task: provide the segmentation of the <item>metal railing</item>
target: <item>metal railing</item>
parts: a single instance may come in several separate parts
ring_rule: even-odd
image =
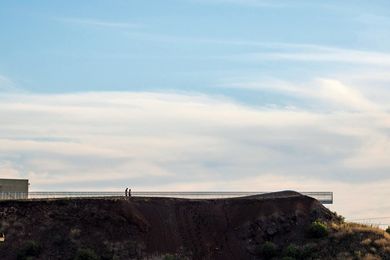
[[[388,217],[375,217],[369,218],[351,219],[347,219],[348,222],[352,222],[360,224],[372,226],[377,227],[384,229],[385,229],[388,227],[390,227],[390,216],[386,216]]]
[[[168,197],[179,198],[202,199],[231,198],[248,196],[269,194],[268,198],[273,195],[268,192],[197,192],[193,191],[181,192],[164,191],[166,192],[156,191],[132,191],[130,195],[137,197]],[[53,192],[47,191],[45,192],[31,192],[27,193],[13,192],[0,192],[0,199],[23,199],[58,198],[103,197],[123,197],[126,193],[119,191],[109,191],[103,192],[99,191],[95,192]],[[333,204],[333,192],[301,192],[301,194],[315,198],[324,204]],[[274,197],[280,197],[280,194],[276,193]]]

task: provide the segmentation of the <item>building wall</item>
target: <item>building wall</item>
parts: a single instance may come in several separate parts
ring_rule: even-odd
[[[27,179],[0,179],[0,199],[24,199],[28,198],[28,190],[29,184]]]

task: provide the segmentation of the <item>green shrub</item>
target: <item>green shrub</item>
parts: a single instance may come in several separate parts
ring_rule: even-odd
[[[337,221],[341,223],[345,223],[345,216],[344,218],[341,214],[340,216],[336,211],[332,212],[335,214]]]
[[[35,241],[31,240],[27,240],[22,246],[20,250],[17,254],[17,259],[19,260],[23,260],[27,259],[31,257],[38,257],[40,254],[42,250],[41,246]]]
[[[266,259],[270,259],[278,255],[278,251],[277,246],[273,243],[268,241],[266,242],[260,246],[259,253]]]
[[[305,245],[302,248],[302,258],[305,259],[310,258],[314,256],[316,251],[317,245],[313,243],[309,243]]]
[[[390,226],[388,226],[388,229],[387,227],[386,232],[390,234]]]
[[[314,221],[310,226],[308,232],[309,230],[309,235],[313,238],[322,238],[327,236],[329,232],[328,233],[328,228],[323,222],[316,220],[318,221]]]
[[[99,260],[100,258],[92,249],[84,248],[80,248],[82,249],[78,249],[77,254],[76,252],[75,260]]]
[[[300,258],[302,254],[302,249],[293,244],[291,244],[286,247],[284,251],[284,256],[294,258]]]
[[[167,254],[163,256],[163,260],[178,260],[179,258],[174,255],[170,254]]]

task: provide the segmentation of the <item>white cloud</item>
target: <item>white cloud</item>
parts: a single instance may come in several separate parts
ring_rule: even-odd
[[[0,178],[21,178],[19,170],[15,167],[14,167],[10,161],[0,161]]]
[[[292,109],[281,107],[248,107],[224,98],[218,98],[204,95],[116,92],[65,94],[50,95],[17,93],[0,95],[0,159],[8,164],[1,169],[7,176],[26,177],[30,179],[32,189],[59,190],[92,190],[121,189],[124,183],[130,183],[135,190],[146,189],[206,189],[221,190],[230,189],[243,190],[312,189],[333,190],[339,187],[347,187],[352,181],[360,192],[366,187],[374,187],[378,178],[387,183],[390,177],[386,174],[390,167],[384,153],[390,149],[390,142],[385,142],[390,125],[387,114],[383,110],[384,105],[374,103],[352,87],[333,80],[319,81],[316,90],[305,89],[301,92],[321,100],[331,108],[323,112],[296,108]],[[333,107],[334,102],[347,109]],[[381,140],[380,145],[369,140]],[[297,88],[293,85],[285,88]]]
[[[247,89],[262,91],[266,90],[274,92],[283,93],[305,99],[307,103],[315,103],[319,101],[323,103],[322,107],[332,110],[335,110],[334,105],[339,109],[345,109],[369,112],[378,112],[385,109],[386,104],[378,104],[368,99],[355,87],[343,83],[338,80],[324,78],[320,78],[309,82],[299,83],[294,83],[276,79],[252,80],[247,81],[240,79],[229,79],[224,81],[219,85],[222,87],[232,88]]]
[[[369,170],[376,170],[384,168],[389,168],[390,166],[389,153],[390,155],[390,137],[386,135],[379,135],[366,141],[366,144],[359,149],[353,157],[349,158],[346,162],[349,167],[359,168],[363,168]]]

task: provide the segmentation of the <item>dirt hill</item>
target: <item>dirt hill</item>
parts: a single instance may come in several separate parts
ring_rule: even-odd
[[[390,237],[382,231],[349,224],[343,224],[340,218],[313,199],[295,192],[288,191],[271,194],[229,199],[191,200],[187,199],[134,197],[127,200],[122,198],[66,199],[15,201],[0,201],[0,232],[5,233],[5,242],[0,242],[0,259],[273,259],[302,259],[360,259],[352,257],[382,257],[370,259],[390,259]],[[319,229],[315,230],[314,221],[319,225]],[[322,228],[327,232],[321,234]]]

